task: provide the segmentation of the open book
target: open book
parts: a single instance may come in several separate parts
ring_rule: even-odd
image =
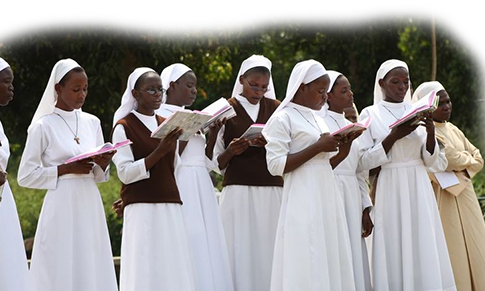
[[[71,158],[66,161],[65,164],[67,164],[81,160],[99,155],[113,151],[125,146],[132,144],[132,140],[126,139],[128,140],[121,141],[113,145],[112,143],[108,142],[89,151]]]
[[[344,136],[352,132],[358,131],[362,131],[366,130],[369,126],[371,122],[371,120],[370,116],[362,120],[362,121],[349,124],[338,130],[330,134],[334,136],[339,135]]]
[[[439,184],[441,188],[446,190],[454,196],[458,196],[467,186],[471,181],[465,174],[464,172],[457,172],[452,171],[448,172],[437,172],[433,173],[434,177],[430,176],[432,180],[436,180],[438,184]]]
[[[154,138],[163,139],[164,138],[177,127],[181,128],[183,132],[179,139],[183,141],[188,141],[195,133],[199,131],[202,127],[212,116],[212,115],[203,112],[186,110],[180,110],[173,113],[168,117],[152,132],[151,137]]]
[[[437,109],[439,101],[439,97],[434,90],[416,102],[412,104],[411,108],[404,112],[403,116],[395,122],[388,127],[391,129],[412,119],[417,119],[411,123],[416,126],[420,120],[421,116],[428,112],[432,112]]]
[[[237,115],[234,109],[223,96],[221,98],[211,104],[202,110],[200,112],[207,113],[213,117],[210,119],[203,125],[201,130],[204,134],[208,132],[210,127],[215,121],[220,120],[224,118],[229,119]]]
[[[266,124],[262,124],[254,123],[239,137],[242,138],[247,138],[248,140],[252,140],[260,135],[265,125]]]

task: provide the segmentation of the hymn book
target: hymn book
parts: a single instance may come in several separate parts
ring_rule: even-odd
[[[202,126],[212,118],[212,115],[203,112],[195,111],[185,110],[176,111],[168,117],[152,132],[151,137],[154,138],[163,139],[164,138],[177,127],[178,127],[184,131],[178,140],[187,141],[196,133],[201,130]]]
[[[210,114],[209,115],[213,116],[202,126],[201,130],[204,134],[208,132],[212,124],[218,120],[222,120],[224,118],[229,119],[236,116],[236,113],[234,109],[223,96],[221,98],[211,104],[199,112]]]
[[[91,150],[84,153],[71,158],[66,161],[65,164],[67,164],[81,160],[92,157],[104,154],[105,153],[111,152],[128,145],[132,144],[132,140],[126,139],[128,140],[121,141],[113,145],[112,143],[108,142]]]
[[[403,116],[395,122],[388,127],[391,129],[413,119],[417,119],[410,124],[415,125],[419,123],[421,117],[428,112],[432,112],[437,109],[439,101],[439,97],[434,90],[416,102],[412,104],[411,108],[410,108],[404,112]]]
[[[241,138],[245,138],[251,141],[258,137],[259,136],[261,136],[261,133],[265,125],[266,124],[262,124],[254,123],[239,137]]]
[[[352,132],[361,132],[367,129],[369,126],[371,122],[371,118],[370,117],[366,117],[366,118],[359,122],[352,123],[330,134],[334,136],[338,135],[343,136],[344,136]]]
[[[433,173],[434,179],[431,175],[431,179],[436,181],[440,186],[441,188],[446,190],[454,196],[458,196],[465,188],[471,181],[466,175],[464,171],[460,172],[450,171],[448,172],[437,172]]]

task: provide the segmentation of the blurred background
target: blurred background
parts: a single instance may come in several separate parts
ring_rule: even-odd
[[[200,33],[181,32],[173,33],[136,30],[127,31],[114,28],[89,28],[49,29],[18,35],[0,41],[0,56],[10,64],[14,72],[15,98],[8,106],[0,109],[0,118],[10,141],[12,154],[8,165],[9,181],[16,201],[27,251],[29,253],[45,191],[22,188],[17,185],[16,175],[30,122],[41,97],[53,66],[61,58],[72,58],[84,67],[89,78],[89,92],[83,110],[98,116],[101,120],[106,141],[109,141],[113,114],[120,104],[122,94],[125,89],[128,76],[136,67],[146,66],[161,72],[164,67],[176,62],[182,62],[192,68],[198,77],[198,97],[191,109],[201,109],[221,97],[229,98],[242,61],[253,54],[263,54],[273,62],[272,71],[276,95],[279,100],[284,98],[288,79],[293,66],[300,61],[312,58],[321,62],[328,69],[340,71],[350,79],[358,111],[372,104],[375,73],[383,61],[393,58],[405,61],[409,65],[411,84],[415,88],[424,81],[437,80],[443,84],[452,99],[453,111],[451,121],[461,129],[472,143],[484,153],[485,141],[481,124],[483,117],[482,106],[485,101],[482,85],[483,78],[475,56],[454,35],[428,18],[405,18],[382,21],[371,21],[343,26],[290,24]],[[112,164],[110,181],[99,185],[102,194],[112,242],[113,255],[118,256],[120,251],[122,221],[111,209],[111,205],[119,196],[120,182]],[[485,174],[482,170],[474,179],[474,187],[485,210]],[[220,176],[214,175],[215,188],[220,189]]]

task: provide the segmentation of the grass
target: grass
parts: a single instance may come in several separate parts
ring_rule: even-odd
[[[37,190],[20,187],[17,182],[17,172],[20,157],[14,157],[9,161],[8,170],[9,173],[8,178],[16,203],[24,239],[26,239],[34,237],[41,208],[46,191],[44,190]],[[118,218],[111,208],[112,203],[118,199],[121,183],[117,176],[115,167],[111,163],[110,177],[109,181],[98,184],[99,189],[102,196],[111,243],[113,255],[120,256],[122,221],[122,218]],[[485,197],[485,171],[481,171],[473,180],[477,196]],[[218,189],[222,189],[221,182],[221,176],[215,173],[215,182]],[[485,213],[485,199],[480,201],[483,213]]]
[[[14,158],[9,162],[8,171],[9,173],[8,178],[16,203],[24,239],[34,238],[38,220],[46,191],[47,190],[37,190],[20,187],[17,182],[17,174],[19,158]],[[121,237],[122,223],[122,218],[118,218],[111,208],[112,203],[119,198],[119,194],[121,183],[117,176],[115,167],[111,163],[110,178],[107,182],[97,184],[101,193],[105,211],[108,228],[110,236],[113,255],[120,256]]]

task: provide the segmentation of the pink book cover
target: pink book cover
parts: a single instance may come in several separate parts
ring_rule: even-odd
[[[108,142],[89,151],[71,158],[66,161],[65,164],[67,164],[81,160],[113,151],[125,146],[132,144],[131,140],[127,139],[127,140],[122,141],[115,144],[114,145]]]
[[[390,129],[418,116],[418,115],[427,111],[434,111],[437,107],[439,100],[434,90],[427,95],[415,103],[413,105],[408,111],[404,113],[402,117],[395,122],[388,126]]]
[[[356,122],[348,125],[330,134],[333,135],[344,135],[354,131],[361,131],[366,130],[369,126],[371,122],[371,118],[369,117],[368,117],[363,120],[359,122]]]

